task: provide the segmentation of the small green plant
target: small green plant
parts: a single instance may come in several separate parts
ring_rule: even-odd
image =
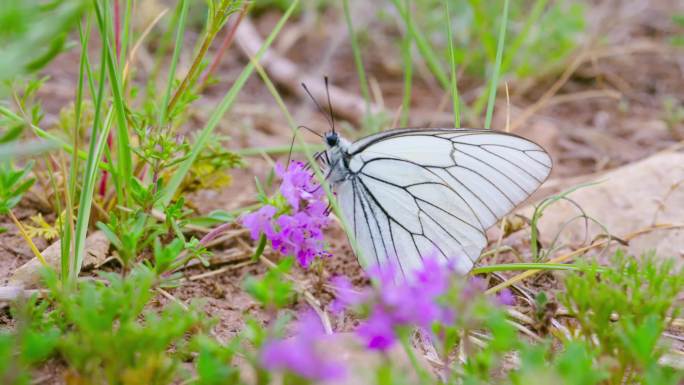
[[[582,274],[568,276],[565,281],[566,289],[561,295],[562,301],[577,322],[575,330],[580,339],[605,362],[610,362],[610,384],[619,384],[627,382],[656,383],[676,383],[681,376],[672,369],[661,365],[659,360],[667,350],[660,338],[672,320],[679,315],[681,310],[677,304],[677,297],[684,288],[684,273],[674,268],[673,261],[658,262],[653,255],[646,255],[641,258],[627,257],[619,250],[611,260],[612,268],[599,273],[595,264],[594,269]]]
[[[7,215],[19,203],[23,196],[33,184],[36,179],[29,175],[33,166],[33,162],[29,162],[19,169],[10,162],[4,162],[0,164],[0,215]]]
[[[285,277],[291,270],[294,264],[294,260],[291,256],[280,261],[275,268],[270,269],[260,278],[251,276],[246,279],[244,283],[244,287],[247,292],[264,307],[273,311],[284,308],[293,303],[295,295],[293,283]]]
[[[103,282],[85,281],[79,284],[78,291],[66,290],[54,276],[47,280],[52,293],[51,302],[53,309],[50,316],[59,327],[60,333],[58,352],[69,365],[72,377],[89,384],[129,385],[140,384],[169,384],[176,377],[180,362],[188,351],[189,338],[207,330],[208,322],[197,304],[192,304],[188,310],[172,302],[159,311],[145,308],[153,296],[153,289],[156,283],[156,273],[140,264],[125,277],[114,274],[102,274]]]
[[[10,385],[27,385],[31,383],[33,369],[48,358],[53,355],[58,343],[59,331],[55,326],[46,316],[48,308],[48,302],[39,302],[37,296],[29,298],[20,298],[15,304],[11,310],[12,317],[16,320],[15,329],[11,331],[7,330],[0,330],[0,383]]]

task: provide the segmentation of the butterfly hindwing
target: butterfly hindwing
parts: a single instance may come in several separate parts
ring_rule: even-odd
[[[401,129],[376,134],[353,143],[349,149],[349,177],[335,187],[343,213],[359,246],[361,263],[366,266],[394,261],[405,274],[421,265],[421,257],[435,253],[445,261],[451,261],[460,272],[464,273],[470,270],[487,242],[485,231],[531,194],[547,177],[551,169],[551,159],[541,147],[526,139],[513,135],[488,130],[438,129],[423,130]]]

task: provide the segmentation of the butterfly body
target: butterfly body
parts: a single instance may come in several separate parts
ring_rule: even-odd
[[[405,276],[420,266],[424,257],[435,255],[446,263],[451,263],[458,272],[465,273],[470,270],[487,243],[485,231],[536,190],[547,177],[551,169],[551,159],[540,146],[519,136],[489,130],[444,128],[440,129],[396,129],[369,136],[351,143],[333,131],[324,136],[328,148],[325,153],[327,179],[336,195],[343,215],[349,227],[349,237],[355,239],[358,246],[357,253],[362,266],[396,264]]]

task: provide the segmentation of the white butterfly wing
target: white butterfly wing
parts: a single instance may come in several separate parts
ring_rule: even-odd
[[[488,130],[442,129],[419,130],[405,129],[380,133],[355,142],[348,151],[350,155],[349,170],[351,177],[335,186],[343,213],[359,246],[361,265],[385,264],[393,260],[405,275],[420,266],[423,257],[437,253],[438,257],[453,263],[458,271],[464,273],[470,270],[487,243],[485,231],[537,189],[549,174],[552,164],[550,157],[540,146],[526,139],[514,135]]]

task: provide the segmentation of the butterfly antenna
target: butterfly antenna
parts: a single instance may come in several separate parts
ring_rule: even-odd
[[[332,128],[332,132],[335,133],[334,117],[333,108],[331,102],[331,100],[329,90],[329,82],[328,76],[324,77],[326,93],[328,103],[330,118],[330,120]]]
[[[321,138],[323,138],[323,135],[310,128],[306,126],[301,125],[296,128],[299,129],[303,128],[315,135]]]
[[[286,165],[287,164],[289,165],[291,159],[292,151],[293,153],[293,148],[297,133],[299,132],[299,129],[303,128],[317,136],[323,139],[323,135],[308,127],[301,125],[296,127],[295,131],[293,133],[291,143],[288,154],[287,161]]]
[[[325,112],[324,110],[318,102],[313,96],[309,89],[308,88],[304,83],[301,83],[301,85],[305,91],[317,107],[319,111],[324,117],[332,127],[334,127],[334,123],[330,118]]]

